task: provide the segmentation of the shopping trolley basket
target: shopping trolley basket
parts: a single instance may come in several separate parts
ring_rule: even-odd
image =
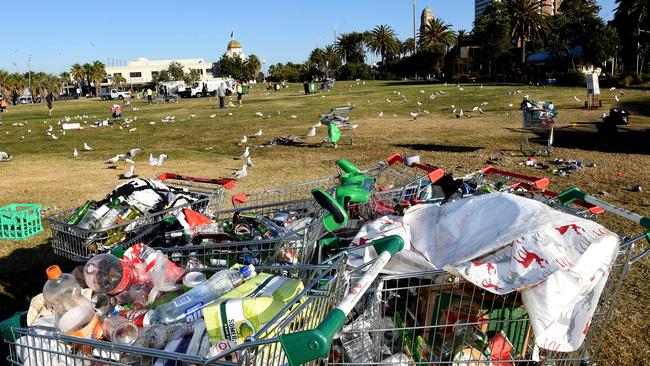
[[[567,206],[579,200],[640,224],[645,232],[635,236],[621,236],[621,244],[589,325],[583,331],[585,338],[580,347],[571,352],[557,352],[552,344],[545,348],[537,347],[529,315],[518,292],[501,295],[492,294],[455,275],[439,270],[426,271],[396,275],[378,275],[384,266],[403,246],[402,238],[395,236],[375,240],[372,244],[379,257],[352,277],[350,291],[323,323],[313,330],[281,335],[280,339],[291,364],[296,365],[316,359],[328,357],[328,364],[375,364],[414,363],[421,364],[504,365],[528,364],[579,365],[590,364],[597,356],[614,309],[623,282],[631,267],[649,253],[650,219],[616,207],[586,194],[575,187],[558,194],[553,200]],[[344,326],[353,307],[358,312],[356,319]],[[337,341],[332,342],[333,336],[338,333]],[[354,306],[363,300],[363,306]]]
[[[316,265],[278,266],[257,267],[256,271],[300,279],[305,287],[281,310],[254,334],[247,338],[247,342],[237,345],[214,357],[203,355],[190,355],[147,348],[123,345],[102,341],[73,337],[54,332],[50,329],[28,328],[13,328],[15,341],[9,341],[10,352],[7,360],[14,365],[84,365],[88,364],[99,365],[179,365],[183,364],[204,365],[278,365],[286,363],[286,357],[278,341],[278,335],[315,327],[342,297],[346,283],[344,272],[347,257],[343,254],[324,263]]]
[[[67,218],[74,213],[75,209],[68,210],[56,213],[48,218],[52,231],[52,244],[55,254],[77,261],[82,262],[99,253],[110,251],[113,246],[119,244],[126,248],[136,243],[145,242],[160,234],[160,222],[167,218],[175,216],[181,209],[188,207],[198,212],[207,213],[213,212],[222,208],[226,201],[226,191],[234,187],[234,181],[229,179],[216,179],[192,177],[171,173],[164,173],[157,178],[171,187],[179,188],[193,196],[197,200],[193,202],[168,209],[105,228],[92,230],[83,229],[77,226],[66,223]],[[105,246],[105,242],[110,242],[112,246]]]
[[[552,146],[553,142],[554,128],[557,116],[557,111],[552,103],[542,102],[536,102],[525,97],[521,104],[523,116],[521,151],[525,156],[530,156],[543,153],[550,157],[553,149]],[[540,144],[544,146],[541,148],[537,147]]]

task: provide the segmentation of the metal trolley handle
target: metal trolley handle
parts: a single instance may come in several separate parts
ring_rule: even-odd
[[[300,365],[319,358],[326,356],[329,351],[333,337],[343,326],[349,313],[365,293],[384,267],[394,255],[403,249],[404,245],[403,240],[398,236],[394,235],[375,240],[371,243],[379,255],[377,260],[370,266],[358,282],[351,288],[349,292],[342,300],[315,329],[280,335],[280,342],[291,366]]]
[[[615,206],[592,196],[582,191],[577,187],[572,187],[558,194],[557,198],[565,206],[577,200],[580,200],[590,204],[595,205],[607,211],[634,222],[643,227],[645,231],[644,235],[650,244],[650,217],[645,217],[624,209]],[[650,251],[650,246],[630,260],[630,264],[632,264],[646,256]]]

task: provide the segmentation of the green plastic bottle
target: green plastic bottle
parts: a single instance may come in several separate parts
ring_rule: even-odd
[[[80,223],[83,218],[87,213],[91,206],[95,205],[96,202],[93,200],[87,200],[81,207],[76,210],[74,214],[69,217],[66,221],[66,223],[72,225],[76,225]]]

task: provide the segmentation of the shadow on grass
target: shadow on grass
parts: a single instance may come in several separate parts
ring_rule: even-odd
[[[483,147],[469,146],[446,145],[432,144],[397,144],[396,147],[406,148],[423,151],[438,152],[445,152],[460,153],[473,152],[484,148]]]
[[[650,116],[650,98],[647,98],[647,100],[639,101],[631,101],[629,102],[624,100],[618,103],[618,106],[631,112],[631,123],[634,123],[634,115]]]
[[[634,127],[633,123],[628,126],[619,126],[615,131],[604,128],[604,124],[596,122],[578,122],[575,127],[568,127],[556,129],[554,133],[554,139],[553,146],[562,148],[614,153],[641,154],[650,155],[650,129]],[[540,139],[546,139],[547,133],[530,133]],[[522,131],[520,130],[510,129],[514,131]]]

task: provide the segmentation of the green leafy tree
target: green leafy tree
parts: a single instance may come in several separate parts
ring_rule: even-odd
[[[201,75],[199,71],[195,69],[191,69],[189,72],[185,73],[184,74],[182,79],[185,83],[185,85],[189,85],[188,86],[193,84],[201,79]]]
[[[381,56],[381,62],[383,65],[387,58],[399,53],[399,44],[396,38],[396,35],[393,29],[387,25],[379,25],[370,31],[369,35],[367,38],[367,46],[370,51]]]
[[[646,0],[616,0],[617,6],[614,17],[613,24],[616,29],[621,40],[621,52],[626,70],[637,72],[647,71],[646,61],[650,56],[650,15],[650,3]]]
[[[169,65],[167,69],[168,72],[172,80],[184,80],[185,74],[183,67],[181,64],[175,61],[172,61]]]
[[[249,55],[245,63],[246,63],[247,69],[247,80],[255,80],[260,71],[262,67],[261,61],[260,60],[256,55],[252,54],[250,55]]]
[[[340,58],[346,62],[359,63],[365,63],[365,54],[364,49],[366,37],[362,33],[356,32],[351,32],[339,35],[335,43],[335,49]]]
[[[166,69],[162,69],[158,74],[154,75],[152,79],[154,83],[161,83],[171,81],[172,79],[168,70]]]
[[[127,81],[125,77],[121,75],[115,75],[112,77],[111,84],[114,86],[120,88],[126,85]]]
[[[480,52],[482,63],[487,66],[488,76],[491,77],[497,62],[505,63],[509,55],[510,50],[512,46],[511,37],[510,17],[506,5],[502,2],[495,2],[486,8],[483,14],[476,19],[474,23],[473,33],[476,43],[480,45],[490,45],[481,47]]]
[[[508,9],[511,20],[511,35],[521,46],[521,64],[524,64],[526,60],[526,44],[531,40],[536,40],[541,38],[549,29],[549,16],[542,11],[542,3],[537,0],[510,0],[508,4]]]
[[[220,60],[217,63],[213,64],[213,74],[224,77],[230,76],[238,80],[243,80],[248,79],[249,71],[245,62],[242,58],[238,57],[231,57],[224,54]]]

